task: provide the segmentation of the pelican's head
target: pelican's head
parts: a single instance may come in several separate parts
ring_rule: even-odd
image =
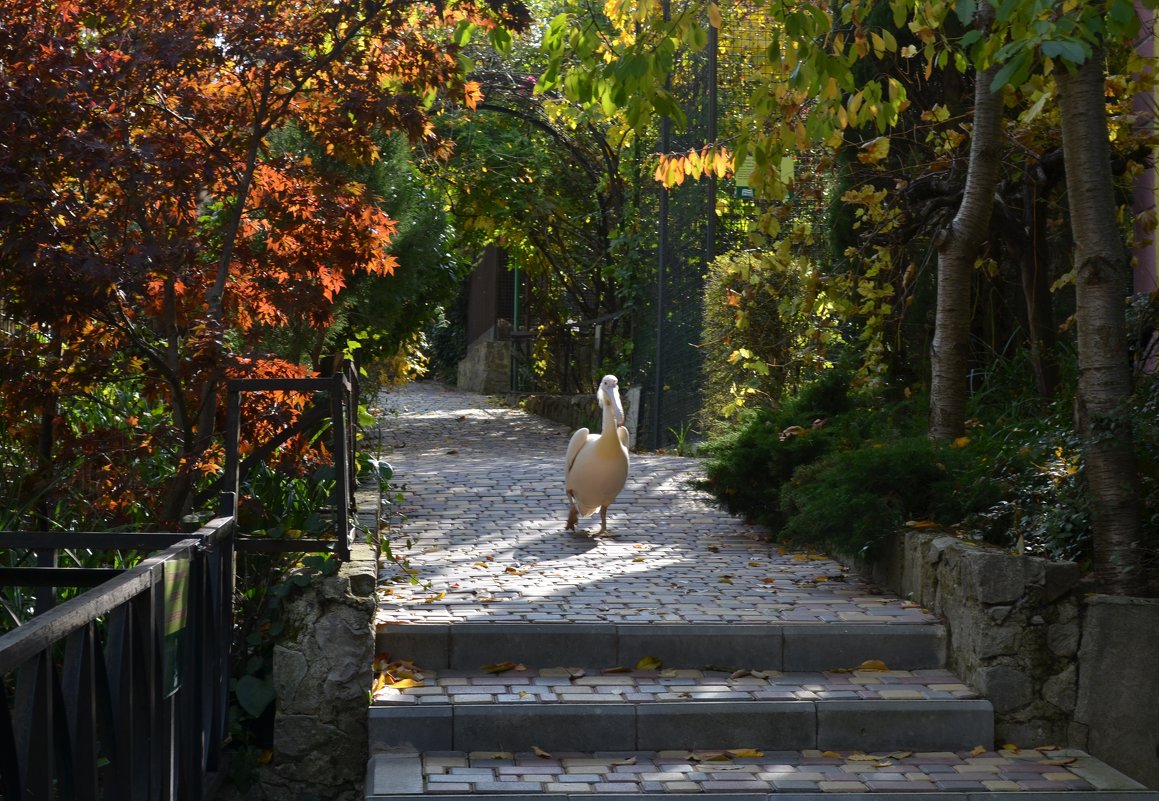
[[[597,392],[597,399],[601,408],[609,404],[613,413],[616,425],[620,426],[624,424],[624,412],[618,390],[618,379],[613,375],[604,375]]]

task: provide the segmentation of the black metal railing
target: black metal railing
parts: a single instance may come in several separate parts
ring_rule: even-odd
[[[36,617],[0,637],[0,788],[6,801],[45,801],[59,799],[126,801],[203,801],[220,766],[228,718],[235,520],[230,516],[215,519],[193,533],[123,534],[40,532],[0,532],[0,548],[34,548],[39,551],[68,548],[129,549],[154,553],[136,566],[112,575],[99,569],[47,568],[6,568],[0,571],[0,582],[25,586],[96,586]]]
[[[511,389],[518,392],[545,391],[563,394],[578,394],[594,392],[600,380],[601,367],[615,351],[611,340],[627,319],[626,312],[618,312],[591,319],[571,322],[541,332],[521,331],[512,333],[511,375],[512,379]],[[534,368],[536,341],[548,339],[550,355],[546,374],[537,376]]]
[[[0,801],[98,801],[204,801],[219,775],[227,730],[236,551],[330,553],[346,561],[355,529],[355,446],[358,383],[350,364],[330,378],[232,380],[228,384],[225,474],[199,502],[216,496],[221,515],[193,533],[0,532],[0,549],[23,550],[34,556],[35,566],[0,567],[0,585],[37,589],[37,614],[0,639]],[[238,492],[248,473],[295,434],[314,435],[329,423],[335,478],[332,500],[334,539],[266,539],[242,536],[237,527]],[[295,422],[240,458],[241,397],[244,392],[315,392],[315,403]],[[57,567],[59,552],[69,548],[95,553],[131,551],[148,555],[133,568]],[[88,588],[56,606],[59,588]]]
[[[241,482],[272,448],[328,420],[330,425],[330,443],[335,474],[331,508],[327,511],[334,516],[334,539],[296,539],[290,540],[240,537],[238,545],[240,550],[266,552],[332,552],[344,561],[349,559],[351,542],[354,536],[356,475],[355,464],[355,447],[357,416],[357,371],[348,361],[342,370],[327,378],[285,379],[235,379],[228,382],[224,478],[215,488],[221,490],[219,510],[222,515],[236,517]],[[294,424],[286,427],[267,443],[262,443],[244,460],[239,458],[242,394],[259,392],[318,392],[327,395],[328,403],[315,402]]]

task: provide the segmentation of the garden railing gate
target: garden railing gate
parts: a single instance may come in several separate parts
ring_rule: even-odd
[[[354,529],[354,452],[357,400],[357,376],[349,364],[331,378],[236,380],[228,383],[225,477],[219,485],[221,515],[192,533],[0,532],[0,549],[22,549],[41,556],[38,567],[0,567],[0,585],[47,589],[41,612],[0,639],[0,798],[24,801],[97,801],[205,801],[221,774],[223,749],[228,735],[230,661],[236,550],[292,553],[327,552],[348,560]],[[335,474],[333,539],[292,540],[239,537],[236,521],[238,488],[256,459],[239,459],[240,397],[246,391],[326,392],[329,403],[318,404],[293,426],[253,450],[259,456],[295,434],[329,421]],[[104,567],[55,567],[59,550],[71,548],[93,551],[136,551],[151,555],[127,570]],[[89,588],[56,606],[51,601],[57,587]]]
[[[203,801],[209,776],[217,775],[227,726],[235,521],[227,517],[215,519],[191,534],[119,534],[60,532],[7,532],[0,535],[0,546],[14,548],[108,548],[148,550],[168,546],[128,570],[61,568],[5,568],[0,580],[30,586],[97,586],[62,603],[0,637],[0,785],[5,799],[28,801],[110,799],[121,801]],[[8,574],[21,570],[18,580]]]

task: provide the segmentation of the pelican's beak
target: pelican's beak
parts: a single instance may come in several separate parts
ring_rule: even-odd
[[[609,386],[605,385],[605,392],[612,407],[617,426],[624,425],[624,412],[617,385],[613,385]]]

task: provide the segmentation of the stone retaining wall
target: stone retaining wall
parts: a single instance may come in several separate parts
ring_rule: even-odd
[[[310,584],[292,596],[285,607],[286,633],[274,650],[274,686],[276,693],[274,752],[270,763],[260,770],[262,798],[285,800],[314,798],[338,801],[362,801],[368,750],[367,713],[373,678],[376,558],[373,547],[361,543],[353,545],[351,557],[332,577],[313,576]]]
[[[507,340],[480,340],[470,346],[465,357],[457,366],[457,388],[462,391],[486,394],[507,392],[511,385],[511,342]]]
[[[594,393],[579,395],[562,395],[506,393],[499,398],[507,406],[522,408],[527,412],[564,425],[573,430],[583,427],[598,431],[601,427],[601,415]],[[636,443],[641,390],[637,387],[629,387],[622,392],[621,397],[624,406],[625,424],[629,432],[629,448],[634,450]]]
[[[944,533],[905,531],[875,561],[849,560],[876,582],[930,610],[945,622],[948,632],[948,666],[993,703],[997,741],[1027,747],[1050,744],[1083,749],[1152,788],[1159,788],[1159,639],[1159,601],[1090,595],[1077,564],[1022,556],[975,545]]]

